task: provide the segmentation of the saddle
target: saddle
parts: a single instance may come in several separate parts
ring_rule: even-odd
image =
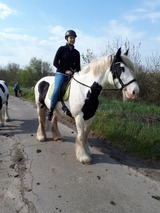
[[[67,78],[69,79],[66,79],[64,83],[61,85],[60,92],[59,96],[58,101],[61,101],[62,105],[62,109],[66,115],[70,116],[71,117],[72,117],[71,113],[65,104],[64,101],[68,100],[70,92],[70,90],[71,78]],[[48,97],[50,100],[54,89],[54,83],[53,83],[48,94]]]
[[[69,80],[67,79],[62,85],[60,91],[59,99],[57,100],[61,101],[62,98],[64,102],[65,101],[68,100],[70,91],[70,78]],[[48,97],[50,100],[54,89],[54,82],[51,86],[50,90],[48,94]]]

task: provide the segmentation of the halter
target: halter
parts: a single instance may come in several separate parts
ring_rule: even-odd
[[[122,87],[118,89],[118,88],[116,89],[121,90],[122,90],[127,86],[132,83],[136,81],[136,79],[132,79],[132,80],[125,84],[123,83],[122,78],[121,80],[119,73],[118,75],[118,70],[116,66],[114,66],[123,62],[115,62],[117,63],[113,63],[111,66],[112,69],[112,65],[114,68],[114,70],[111,69],[111,70],[113,77],[113,82],[115,78],[118,78],[119,82],[121,86]],[[114,83],[114,84],[116,88],[115,81]]]

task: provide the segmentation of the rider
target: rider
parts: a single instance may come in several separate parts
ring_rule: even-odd
[[[61,86],[65,80],[75,72],[81,71],[80,70],[80,55],[79,51],[74,48],[75,40],[75,39],[77,36],[74,30],[68,30],[65,34],[65,38],[67,42],[65,46],[60,46],[56,53],[53,63],[53,65],[57,68],[55,76],[55,82],[53,94],[52,93],[51,100],[50,109],[48,112],[46,116],[47,120],[51,121],[53,116],[53,112],[58,100]]]

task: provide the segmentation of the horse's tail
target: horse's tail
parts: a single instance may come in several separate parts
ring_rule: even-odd
[[[46,95],[48,91],[49,87],[49,83],[43,80],[44,81],[37,82],[36,86],[35,87],[35,97],[36,103],[40,105],[41,109],[42,108],[46,106],[45,101]]]

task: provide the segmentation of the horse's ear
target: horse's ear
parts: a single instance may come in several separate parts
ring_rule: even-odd
[[[116,55],[116,59],[120,59],[121,53],[121,47],[120,47],[117,52]]]
[[[125,55],[127,56],[129,51],[129,47],[124,54]]]

